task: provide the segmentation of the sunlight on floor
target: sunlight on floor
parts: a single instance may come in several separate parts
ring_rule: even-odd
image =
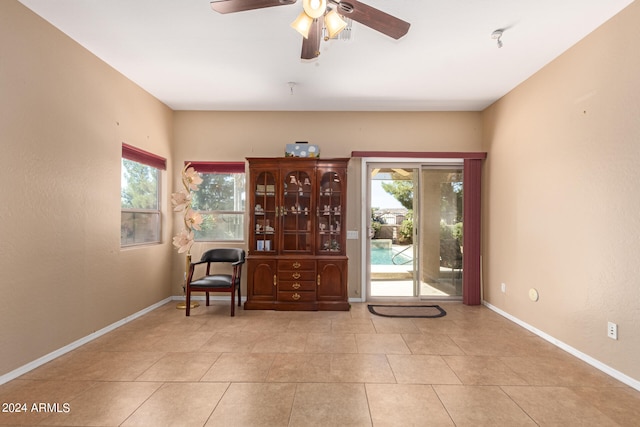
[[[411,297],[414,295],[413,288],[413,273],[410,267],[393,265],[371,265],[371,280],[370,284],[372,297]],[[420,295],[424,297],[434,296],[436,297],[461,296],[461,276],[457,276],[452,284],[451,269],[441,269],[441,278],[431,283],[421,282]]]
[[[390,296],[402,296],[413,297],[413,281],[408,280],[400,281],[376,280],[371,281],[371,296],[375,297]],[[436,296],[441,297],[452,296],[451,293],[448,293],[434,287],[426,283],[422,282],[421,285],[421,296]]]

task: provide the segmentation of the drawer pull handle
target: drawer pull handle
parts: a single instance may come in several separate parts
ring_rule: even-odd
[[[277,286],[277,277],[274,273],[273,280],[273,286]]]
[[[295,279],[299,279],[301,276],[301,274],[297,272],[296,272],[292,274],[292,277]]]
[[[295,293],[292,295],[292,299],[297,301],[298,300],[302,297],[297,293]]]
[[[298,282],[292,284],[292,288],[297,290],[298,289],[301,287],[300,283],[296,283]]]
[[[319,273],[317,276],[317,286],[320,286],[321,282],[321,277]]]
[[[297,262],[294,262],[293,264],[293,268],[296,269],[300,268],[301,264]]]

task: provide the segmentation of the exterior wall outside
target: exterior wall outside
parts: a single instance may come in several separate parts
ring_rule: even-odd
[[[0,249],[0,340],[3,350],[0,359],[0,376],[69,344],[170,296],[171,223],[164,221],[163,244],[139,249],[120,250],[120,167],[121,143],[126,142],[171,160],[172,111],[16,1],[2,0],[0,6],[0,141],[2,149],[0,160],[0,234],[2,238]],[[164,200],[163,215],[167,217],[169,202]],[[162,185],[167,186],[170,163]]]
[[[640,380],[640,367],[637,356],[640,352],[640,292],[638,284],[640,241],[640,199],[635,185],[640,179],[640,53],[640,2],[635,2],[482,113],[484,149],[489,152],[484,170],[483,185],[484,299],[499,309],[630,377]],[[619,340],[615,341],[607,337],[607,321],[618,323]],[[539,291],[539,302],[532,302],[527,295],[532,287]],[[501,292],[501,282],[506,284],[506,293]]]

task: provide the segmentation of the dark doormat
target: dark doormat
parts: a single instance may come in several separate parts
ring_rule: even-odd
[[[413,318],[434,318],[446,316],[446,311],[437,305],[368,305],[369,311],[373,314],[386,317]]]

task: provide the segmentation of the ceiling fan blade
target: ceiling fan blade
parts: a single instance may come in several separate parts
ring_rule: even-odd
[[[337,2],[337,9],[339,14],[369,27],[395,39],[402,38],[408,31],[411,23],[409,23],[356,0],[345,0]]]
[[[296,3],[297,0],[214,0],[210,2],[212,9],[220,13],[224,14],[257,9],[276,6],[288,5]]]
[[[320,52],[319,49],[322,36],[322,21],[319,19],[314,19],[311,27],[309,33],[308,38],[303,38],[301,57],[303,59],[313,59],[319,56]]]

